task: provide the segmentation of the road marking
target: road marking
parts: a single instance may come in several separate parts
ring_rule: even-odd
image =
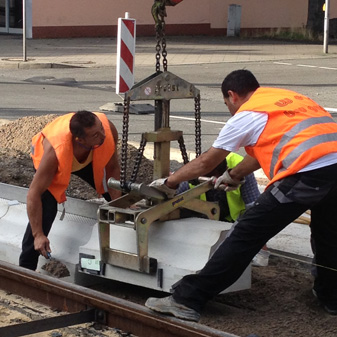
[[[330,112],[336,112],[337,114],[337,108],[329,108],[325,107],[324,109]]]
[[[318,67],[321,69],[333,70],[337,70],[337,68],[329,67]]]
[[[274,62],[275,64],[286,65],[292,65],[292,63],[278,62]]]
[[[316,68],[317,68],[317,66],[311,65],[305,65],[299,64],[296,66],[301,67]]]
[[[337,70],[337,68],[335,67],[329,67],[319,66],[311,65],[299,64],[295,64],[283,62],[273,62],[274,64],[283,65],[293,66],[302,67],[315,68],[329,70]]]

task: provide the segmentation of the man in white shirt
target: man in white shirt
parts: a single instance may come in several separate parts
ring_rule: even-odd
[[[184,276],[175,286],[172,296],[159,299],[150,297],[145,305],[153,310],[187,320],[198,321],[206,302],[235,282],[243,272],[254,256],[268,240],[274,236],[309,208],[311,212],[311,229],[313,246],[317,265],[317,273],[314,284],[313,292],[328,313],[337,316],[337,213],[335,204],[337,199],[337,125],[327,111],[307,97],[299,93],[283,89],[261,87],[252,73],[247,70],[237,70],[227,75],[222,84],[222,91],[225,103],[233,116],[223,128],[213,145],[209,150],[177,171],[165,180],[164,184],[157,187],[162,190],[175,188],[181,181],[190,180],[209,172],[221,162],[231,152],[244,146],[247,154],[243,161],[231,170],[227,170],[215,183],[215,188],[223,186],[227,188],[239,187],[244,177],[261,167],[271,182],[252,207],[245,212],[229,235],[200,272],[196,274]]]

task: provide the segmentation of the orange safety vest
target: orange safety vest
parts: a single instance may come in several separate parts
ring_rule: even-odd
[[[245,147],[247,153],[257,159],[267,177],[271,180],[269,185],[276,181],[288,176],[296,173],[312,162],[328,154],[337,152],[337,123],[335,123],[330,114],[315,102],[307,97],[293,91],[282,89],[261,87],[257,89],[247,102],[242,105],[236,113],[244,111],[249,111],[262,112],[268,114],[268,121],[257,142],[254,146],[249,146]]]
[[[58,169],[51,184],[48,188],[59,204],[66,200],[65,192],[69,184],[71,173],[73,157],[73,151],[72,136],[69,125],[70,120],[74,113],[70,113],[57,118],[51,122],[40,132],[32,138],[32,151],[31,155],[35,169],[37,170],[40,164],[44,151],[42,142],[46,137],[54,149],[58,160]],[[103,113],[95,113],[102,123],[104,128],[106,137],[103,144],[99,147],[93,150],[93,158],[92,163],[95,186],[98,193],[102,194],[108,191],[106,180],[106,176],[105,167],[111,158],[115,151],[116,146],[114,140],[107,117]]]

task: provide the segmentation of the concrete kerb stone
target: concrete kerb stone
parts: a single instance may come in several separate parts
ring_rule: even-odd
[[[5,59],[0,59],[0,68],[5,69],[40,69],[61,68],[83,68],[83,66],[76,65],[70,64],[59,63],[49,62],[37,62],[34,60],[21,61],[13,59],[7,58],[9,59],[3,58]]]
[[[291,41],[282,41],[255,39],[240,39],[230,40],[223,37],[190,37],[170,37],[168,43],[170,65],[203,64],[236,62],[277,61],[308,58],[337,57],[337,45],[334,43],[329,46],[329,55],[322,55],[321,46],[317,44],[295,43]],[[108,67],[115,66],[116,61],[115,50],[115,40],[110,38],[93,39],[89,38],[81,39],[55,39],[29,40],[28,54],[34,57],[29,57],[27,62],[22,62],[22,54],[21,45],[12,41],[15,37],[1,35],[0,68],[21,69],[53,68],[64,67]],[[135,60],[136,66],[154,66],[154,38],[138,38],[137,43],[137,51]],[[86,46],[98,45],[98,49],[94,51]],[[17,64],[13,66],[7,66],[9,62]],[[33,66],[26,66],[26,63],[37,64]]]

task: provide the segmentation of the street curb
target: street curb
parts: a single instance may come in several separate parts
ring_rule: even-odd
[[[14,61],[10,59],[1,59],[0,62],[0,68],[3,69],[40,69],[61,68],[84,68],[81,66],[69,64],[53,63],[39,63],[33,62],[35,63],[29,63],[29,60],[25,62],[26,61]]]

